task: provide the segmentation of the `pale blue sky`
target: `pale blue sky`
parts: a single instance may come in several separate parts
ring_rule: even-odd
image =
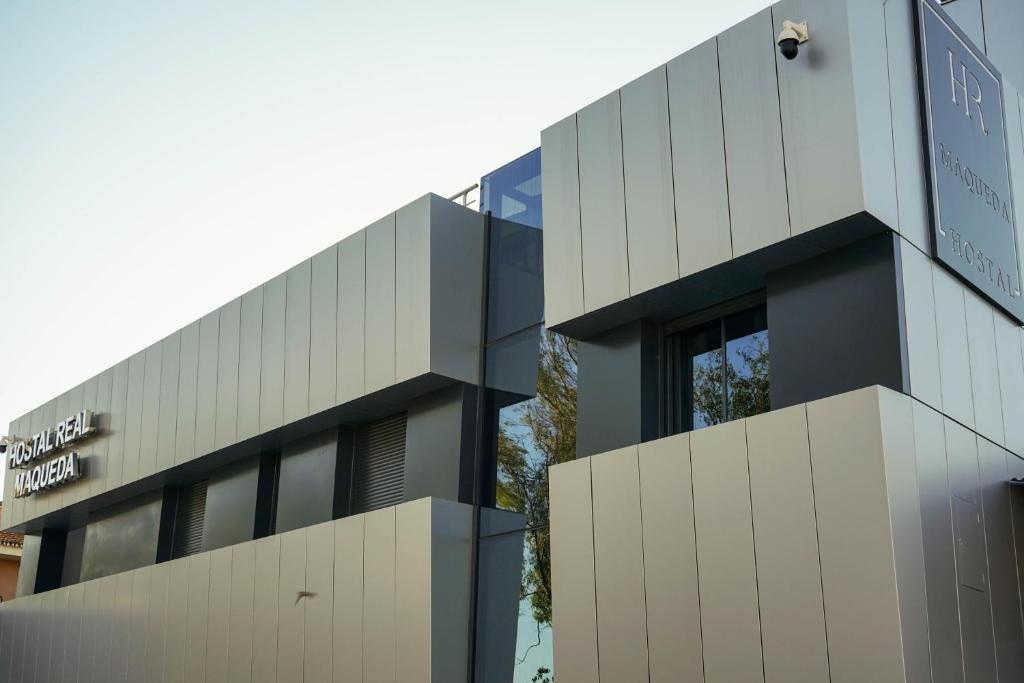
[[[44,2],[12,0],[0,6],[0,316],[0,434],[10,421],[423,193],[454,194],[486,172],[539,145],[539,130],[768,4],[766,0],[521,0],[515,3],[378,0],[371,2]]]

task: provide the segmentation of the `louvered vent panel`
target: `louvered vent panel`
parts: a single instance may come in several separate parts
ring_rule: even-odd
[[[360,426],[356,431],[352,513],[360,513],[401,503],[403,498],[406,443],[406,415],[402,414]]]
[[[197,554],[203,550],[203,538],[207,492],[207,481],[201,481],[180,490],[177,505],[173,544],[173,557],[177,558]]]

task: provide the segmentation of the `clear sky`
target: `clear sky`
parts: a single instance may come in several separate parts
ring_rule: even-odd
[[[0,435],[12,420],[427,191],[448,196],[477,181],[481,175],[539,145],[539,130],[769,4],[766,0],[521,0],[514,2],[434,1],[145,2],[109,0],[50,2],[15,0],[0,5],[0,418]]]

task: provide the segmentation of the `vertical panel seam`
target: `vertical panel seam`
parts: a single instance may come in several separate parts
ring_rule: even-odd
[[[619,127],[620,139],[618,144],[620,156],[622,179],[623,203],[623,210],[622,214],[625,237],[626,264],[627,276],[626,281],[628,294],[633,295],[630,269],[630,260],[628,216],[626,183],[625,176],[626,174],[622,106],[622,90],[620,89],[614,92],[617,96],[619,117]]]
[[[886,53],[886,70],[889,107],[890,141],[892,145],[893,173],[895,191],[897,232],[901,232],[903,228],[900,197],[900,176],[897,171],[896,150],[895,138],[896,134],[895,116],[893,103],[892,84],[892,63],[890,58],[889,35],[889,27],[887,16],[889,7],[887,0],[882,0],[882,20],[883,41]],[[917,59],[916,49],[914,58]],[[852,35],[851,40],[856,39]]]
[[[785,133],[782,118],[782,110],[781,79],[779,71],[778,53],[773,48],[772,52],[776,78],[775,85],[775,92],[779,109],[779,131],[782,150],[783,171],[787,210],[787,216],[789,224],[789,235],[793,236],[793,219],[792,214],[793,210],[789,190],[789,176],[787,148],[785,142]],[[775,7],[771,6],[769,10],[770,27],[769,36],[774,38],[775,15]]]
[[[592,469],[592,462],[589,457],[586,459],[587,479],[590,494],[589,498],[591,537],[591,554],[593,582],[593,603],[595,664],[597,671],[597,682],[601,681],[599,625],[597,610],[598,601],[597,594],[596,545],[596,532],[594,520],[594,495]]]
[[[668,63],[659,69],[663,69],[666,104],[668,147],[668,156],[669,174],[672,191],[672,208],[673,228],[676,244],[676,279],[681,276],[681,267],[679,255],[679,234],[675,179],[675,173],[672,128],[671,99],[669,90]]]
[[[578,241],[580,248],[579,278],[581,286],[581,302],[582,309],[581,314],[587,312],[586,297],[586,281],[584,275],[583,263],[585,263],[584,247],[582,225],[582,185],[579,156],[579,131],[578,112],[572,115],[575,144],[577,211],[577,222]]]
[[[824,629],[826,666],[828,675],[831,681],[831,666],[828,627],[828,616],[825,607],[825,592],[823,574],[821,563],[821,555],[820,532],[818,520],[817,501],[815,486],[813,456],[810,432],[810,417],[806,402],[803,407],[805,423],[805,435],[807,443],[812,507],[814,518],[816,553],[821,601],[822,622]]]
[[[762,681],[766,680],[764,644],[763,621],[761,612],[760,581],[757,558],[757,543],[753,520],[754,509],[752,497],[752,489],[749,458],[749,448],[747,428],[748,420],[743,418],[742,423],[744,439],[744,463],[746,467],[748,500],[750,515],[751,546],[753,559],[755,597],[757,602],[760,655],[762,666]]]
[[[640,447],[633,447],[637,464],[637,484],[640,527],[639,539],[641,547],[640,555],[644,598],[644,633],[647,665],[648,681],[651,675],[650,664],[650,632],[648,616],[647,574],[646,569],[646,553],[644,539],[643,493],[640,457]]]
[[[720,44],[717,35],[714,39],[717,74],[719,107],[722,135],[722,150],[724,166],[727,217],[730,246],[730,257],[735,257],[735,250],[733,232],[732,210],[729,174],[728,148],[726,140],[726,129],[724,112],[725,108],[724,93],[722,85],[720,50]]]

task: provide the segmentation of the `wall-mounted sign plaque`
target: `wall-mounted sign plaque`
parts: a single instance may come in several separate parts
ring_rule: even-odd
[[[1018,321],[1024,321],[1024,300],[1021,296],[1021,274],[1007,148],[1001,76],[984,55],[962,32],[934,0],[919,0],[920,52],[932,201],[934,249],[939,260]]]
[[[96,432],[91,411],[83,410],[34,435],[29,439],[16,441],[9,449],[8,468],[18,468],[26,470],[16,473],[14,491],[16,497],[25,497],[41,491],[59,487],[77,479],[82,475],[78,452],[60,453],[77,442],[90,437]],[[46,461],[33,466],[32,463],[40,460]]]

